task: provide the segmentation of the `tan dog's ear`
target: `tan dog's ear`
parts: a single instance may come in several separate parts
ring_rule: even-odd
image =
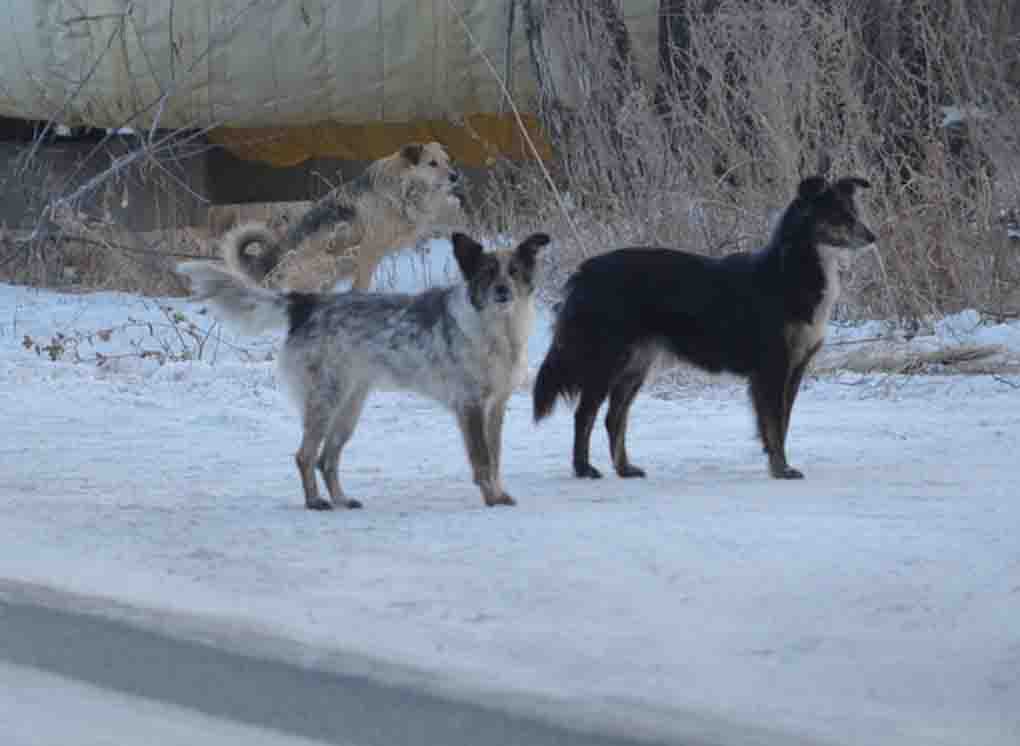
[[[419,143],[411,143],[404,146],[401,150],[402,157],[412,165],[418,165],[421,159],[425,147]]]

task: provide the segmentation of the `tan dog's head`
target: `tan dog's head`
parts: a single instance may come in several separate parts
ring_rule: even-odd
[[[406,169],[405,178],[420,185],[428,193],[441,193],[456,197],[459,203],[461,196],[460,190],[461,184],[460,171],[454,167],[444,147],[438,143],[409,143],[400,149],[400,156]]]
[[[393,154],[377,160],[369,167],[372,181],[377,189],[384,191],[395,191],[405,203],[404,208],[429,215],[450,205],[459,206],[462,198],[460,172],[451,164],[445,148],[438,143],[409,143]]]

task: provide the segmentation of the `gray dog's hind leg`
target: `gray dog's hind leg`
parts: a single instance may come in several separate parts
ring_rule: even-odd
[[[363,386],[350,391],[334,415],[324,442],[317,464],[319,470],[322,474],[333,504],[340,507],[361,508],[362,504],[358,500],[347,499],[338,479],[339,462],[342,450],[355,430],[369,392],[369,387]]]
[[[333,508],[333,503],[320,497],[318,487],[315,470],[318,453],[324,436],[327,424],[326,419],[327,413],[306,413],[301,444],[295,456],[295,461],[301,478],[305,496],[306,508],[314,510],[329,510]]]

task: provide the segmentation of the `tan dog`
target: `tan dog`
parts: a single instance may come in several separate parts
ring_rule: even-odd
[[[447,221],[456,220],[461,206],[461,178],[441,144],[432,142],[427,144],[412,143],[404,146],[398,152],[373,162],[358,178],[334,191],[318,202],[293,225],[280,240],[263,224],[251,223],[238,226],[224,236],[221,243],[224,260],[230,268],[257,283],[295,290],[319,291],[330,288],[341,278],[353,277],[353,289],[368,290],[375,270],[386,254],[414,244],[425,234]]]

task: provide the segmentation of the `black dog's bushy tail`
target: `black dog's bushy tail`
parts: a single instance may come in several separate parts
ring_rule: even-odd
[[[533,391],[533,412],[535,423],[551,414],[558,398],[574,398],[581,392],[581,371],[578,366],[577,340],[571,329],[569,306],[569,297],[557,317],[553,341],[536,375]]]
[[[565,370],[562,364],[562,357],[555,344],[550,350],[541,365],[535,380],[533,394],[533,410],[535,423],[550,415],[555,407],[556,401],[561,395],[567,395],[567,388],[565,384]]]

